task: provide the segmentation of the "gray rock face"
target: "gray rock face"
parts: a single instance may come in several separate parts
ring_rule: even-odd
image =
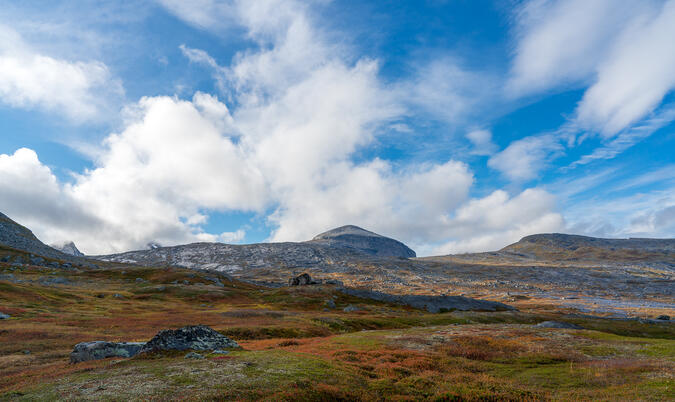
[[[79,257],[83,257],[85,255],[79,251],[79,250],[72,241],[68,241],[70,242],[66,242],[59,244],[52,245],[52,247],[66,254]]]
[[[200,325],[196,326],[188,326],[175,330],[164,330],[160,332],[142,347],[140,353],[156,351],[175,350],[183,351],[184,350],[211,350],[231,348],[238,348],[239,346],[236,342],[228,338],[207,326]]]
[[[353,225],[347,225],[323,233],[316,236],[312,241],[325,244],[336,247],[342,247],[353,248],[371,255],[386,257],[390,257],[411,258],[416,257],[416,253],[404,244],[396,240],[382,236]]]
[[[120,357],[127,358],[132,357],[139,353],[144,344],[141,342],[121,342],[121,343],[101,341],[95,341],[91,342],[84,342],[76,345],[70,355],[70,362],[75,363],[92,360],[97,360],[112,357]]]
[[[535,325],[538,327],[546,328],[567,329],[584,329],[584,328],[578,325],[570,323],[555,321],[545,321]]]
[[[339,290],[346,294],[358,297],[399,304],[405,305],[435,313],[457,310],[464,311],[499,311],[516,310],[511,306],[497,302],[469,298],[461,296],[439,296],[417,295],[394,295],[378,292],[366,290],[349,288],[340,288]]]

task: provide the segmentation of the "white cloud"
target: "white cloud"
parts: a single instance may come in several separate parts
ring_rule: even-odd
[[[77,61],[73,62],[38,53],[25,43],[18,33],[7,27],[0,25],[0,103],[13,107],[30,109],[39,108],[56,113],[62,113],[76,121],[88,120],[98,118],[104,110],[108,110],[110,99],[121,96],[123,92],[122,86],[118,80],[113,79],[106,65],[97,61]]]
[[[555,136],[553,134],[527,137],[512,142],[507,148],[493,156],[488,161],[488,166],[501,172],[511,180],[529,180],[537,177],[540,171],[547,166],[548,161],[561,154],[563,147]]]
[[[520,95],[550,89],[561,85],[584,82],[591,78],[599,62],[603,60],[608,51],[608,45],[639,6],[626,1],[603,0],[587,1],[581,0],[559,1],[531,0],[524,3],[517,13],[515,31],[517,40],[512,68],[507,88],[511,93]]]
[[[217,29],[227,25],[233,14],[233,5],[229,1],[209,0],[193,0],[189,1],[179,0],[156,0],[159,3],[172,13],[191,24],[202,28],[213,29]]]
[[[219,235],[219,241],[226,243],[238,243],[245,239],[246,233],[247,232],[243,229],[238,229],[237,231],[233,232],[224,232]]]
[[[466,138],[472,143],[473,147],[470,153],[477,155],[491,155],[495,153],[498,147],[492,142],[492,133],[488,130],[480,129],[482,130],[473,130],[466,134]]]
[[[355,154],[375,144],[384,129],[400,123],[407,105],[416,102],[402,97],[400,87],[387,87],[380,79],[377,60],[356,57],[343,47],[326,41],[324,33],[311,23],[305,6],[294,1],[233,2],[230,10],[258,47],[236,54],[231,65],[221,66],[208,53],[182,45],[181,50],[193,62],[200,62],[212,68],[232,109],[214,96],[198,93],[190,100],[159,96],[143,98],[124,112],[128,118],[119,133],[110,134],[95,153],[94,168],[76,175],[72,183],[58,183],[48,169],[33,157],[29,165],[51,178],[51,198],[65,200],[63,210],[80,211],[97,223],[94,231],[90,225],[78,225],[83,219],[74,219],[66,237],[49,223],[34,226],[47,242],[71,239],[87,254],[141,248],[151,240],[167,245],[192,241],[240,241],[246,238],[243,229],[218,234],[205,233],[202,228],[210,211],[252,211],[260,213],[273,210],[267,221],[275,227],[271,240],[306,240],[331,227],[351,223],[415,244],[446,244],[445,250],[473,250],[511,240],[512,237],[528,230],[549,229],[561,220],[549,195],[541,190],[528,190],[511,198],[501,191],[480,199],[468,199],[474,176],[465,164],[456,161],[398,166],[377,158],[355,160]],[[417,90],[435,90],[429,104],[442,101],[432,113],[443,113],[448,119],[466,112],[461,104],[473,96],[471,85],[462,80],[472,77],[446,63],[430,64],[431,81],[418,82]],[[210,15],[175,2],[165,2],[170,10],[191,23],[211,29]],[[0,208],[18,219],[30,215],[29,209],[20,209],[21,197],[12,198],[0,193]],[[471,96],[441,97],[443,91],[463,93],[465,84]],[[221,3],[204,2],[206,11]],[[8,184],[18,188],[26,184],[16,180]],[[0,170],[0,179],[9,174]]]
[[[452,240],[435,248],[434,254],[441,254],[496,250],[514,242],[529,234],[561,231],[564,227],[564,221],[561,215],[555,212],[555,200],[553,196],[544,190],[534,188],[526,190],[514,197],[510,197],[505,191],[498,190],[483,198],[471,200],[457,210],[454,216],[447,222],[448,234],[458,240]]]
[[[578,107],[578,119],[587,127],[598,130],[605,136],[612,136],[642,118],[660,104],[665,95],[675,87],[675,53],[672,46],[675,39],[675,1],[668,1],[657,12],[646,12],[635,17],[616,40],[611,53],[598,65],[597,80],[586,92]]]
[[[675,56],[672,50],[672,43],[675,38],[675,0],[638,2],[606,0],[588,1],[581,0],[561,1],[531,0],[522,6],[516,16],[516,40],[515,55],[506,91],[516,95],[535,93],[563,86],[589,86],[577,107],[575,120],[581,129],[599,133],[605,138],[613,137],[648,116],[675,86]]]

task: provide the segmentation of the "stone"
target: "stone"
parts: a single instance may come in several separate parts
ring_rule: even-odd
[[[215,354],[224,355],[229,354],[229,351],[217,349],[215,350],[214,350],[210,353]]]
[[[83,342],[76,345],[70,355],[70,359],[71,363],[75,363],[92,360],[98,360],[111,357],[120,357],[127,358],[132,357],[139,353],[145,343],[141,342],[121,342],[93,341],[91,342]]]
[[[657,317],[657,320],[661,320],[668,321],[670,320],[670,316],[666,315],[661,315]]]
[[[218,332],[207,326],[201,325],[189,326],[174,330],[162,330],[142,347],[141,353],[157,351],[176,350],[198,350],[203,351],[208,350],[234,348],[240,347],[236,342],[226,337]]]
[[[350,304],[351,305],[346,306],[343,310],[345,312],[353,312],[361,310],[359,308],[355,306]]]
[[[120,299],[124,299],[124,296],[120,294],[116,293],[112,296],[115,298]]]
[[[136,277],[135,282],[140,283],[141,283],[146,281],[142,278],[137,278]]]
[[[546,321],[539,323],[535,326],[545,328],[568,329],[584,329],[584,328],[578,325],[570,323],[565,322],[553,321]]]
[[[302,286],[309,285],[313,283],[311,278],[309,274],[305,273],[304,273],[300,275],[289,279],[289,286]]]
[[[194,352],[189,352],[183,357],[186,359],[204,359],[204,356],[198,353]]]
[[[2,313],[0,311],[0,320],[3,320],[11,318],[12,317],[8,314]]]
[[[336,305],[333,299],[330,299],[326,300],[325,304],[328,308],[332,309],[336,308]]]

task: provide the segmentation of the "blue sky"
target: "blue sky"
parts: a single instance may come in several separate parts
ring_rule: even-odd
[[[401,1],[159,0],[152,1],[15,1],[0,10],[0,200],[0,210],[29,227],[48,244],[72,240],[86,253],[96,254],[142,248],[148,243],[299,241],[336,226],[354,224],[403,240],[422,255],[493,250],[533,233],[564,232],[609,237],[673,237],[675,233],[675,52],[675,1]]]

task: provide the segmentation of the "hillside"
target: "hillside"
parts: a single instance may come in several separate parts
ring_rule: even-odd
[[[415,257],[415,252],[400,242],[354,226],[346,226],[323,233],[308,242],[265,243],[242,245],[233,245],[221,243],[197,243],[168,247],[162,247],[95,257],[105,261],[132,263],[153,266],[168,264],[182,267],[208,269],[223,272],[236,273],[240,271],[275,268],[284,269],[324,267],[328,270],[343,270],[357,262],[375,262],[385,259]]]
[[[494,264],[527,264],[534,263],[550,265],[603,266],[648,266],[661,269],[675,270],[675,239],[653,239],[641,238],[619,239],[608,239],[574,235],[554,233],[555,234],[539,234],[527,236],[515,243],[493,252],[463,254],[429,257],[422,259],[426,261]]]

